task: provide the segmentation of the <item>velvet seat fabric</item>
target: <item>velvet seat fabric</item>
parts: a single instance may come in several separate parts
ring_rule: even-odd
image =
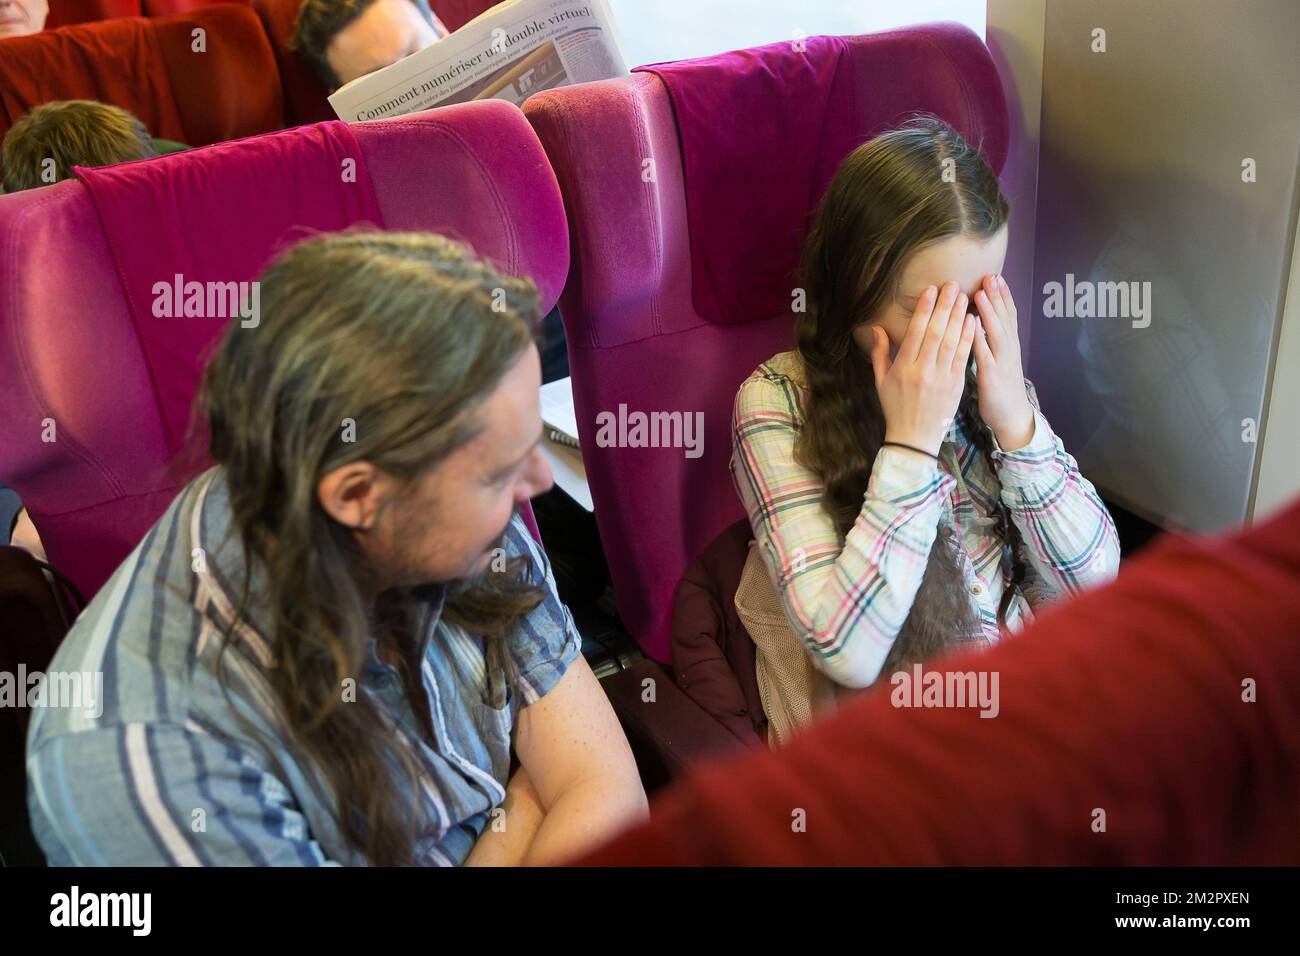
[[[90,598],[166,507],[188,475],[172,469],[174,441],[110,241],[86,182],[70,180],[47,187],[0,197],[0,408],[0,472],[26,503],[51,559]],[[516,106],[490,100],[353,126],[359,169],[370,178],[380,219],[387,229],[436,231],[466,242],[508,274],[530,276],[539,287],[544,311],[552,308],[568,270],[568,236],[559,189],[540,144]],[[184,182],[192,188],[195,171],[203,170],[209,220],[139,229],[137,255],[164,261],[163,244],[184,240],[186,267],[201,275],[225,275],[271,259],[280,241],[304,225],[285,203],[249,204],[248,149],[273,157],[299,150],[330,162],[263,163],[255,196],[306,189],[311,185],[287,180],[311,169],[322,205],[342,201],[326,178],[338,179],[337,143],[308,126],[264,138],[144,161],[158,171],[160,191]],[[104,177],[135,178],[137,163],[103,170]],[[248,249],[232,250],[230,239],[242,225],[247,229]]]
[[[650,822],[627,832],[582,862],[602,866],[1219,866],[1300,864],[1300,628],[1300,501],[1259,525],[1212,539],[1165,536],[1138,555],[1115,582],[1054,606],[1017,637],[985,652],[961,654],[925,668],[985,674],[987,688],[996,686],[997,716],[970,706],[924,706],[899,683],[885,684],[775,751],[761,750],[705,768],[656,802]],[[791,827],[793,808],[805,810],[806,829]]]
[[[46,21],[46,29],[52,29],[64,26],[122,17],[142,16],[142,0],[50,0],[48,15]]]
[[[226,4],[158,20],[127,18],[72,26],[31,35],[0,40],[0,137],[31,108],[53,100],[90,99],[121,107],[141,120],[152,136],[198,146],[279,129],[284,125],[283,101],[271,46],[257,17],[247,8]],[[195,30],[203,30],[204,50],[196,50]]]
[[[76,169],[96,209],[140,343],[157,401],[169,456],[181,452],[194,395],[207,354],[229,321],[253,324],[257,316],[244,317],[225,283],[240,285],[254,281],[274,254],[313,233],[340,231],[354,225],[384,226],[355,134],[345,122],[333,122],[220,144],[205,150],[98,169]],[[356,167],[356,176],[339,175],[349,159]],[[230,209],[231,196],[239,196],[239,209]]]
[[[251,9],[257,14],[269,39],[276,62],[284,100],[286,125],[313,123],[335,118],[335,114],[328,102],[328,91],[308,64],[289,49],[302,0],[251,0]]]

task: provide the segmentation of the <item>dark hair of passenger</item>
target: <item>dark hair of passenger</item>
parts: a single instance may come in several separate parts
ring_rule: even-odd
[[[356,21],[376,0],[305,0],[299,10],[289,48],[310,66],[327,89],[333,90],[341,84],[327,58],[328,49],[336,35]]]
[[[118,107],[91,100],[50,101],[34,108],[14,123],[5,136],[0,151],[0,160],[6,192],[15,192],[51,184],[71,177],[73,166],[97,167],[157,156],[153,142],[144,124],[130,113]]]
[[[842,163],[823,197],[804,246],[801,266],[808,307],[796,322],[797,345],[810,391],[805,421],[795,449],[800,462],[817,473],[825,485],[825,508],[845,536],[857,519],[886,426],[869,358],[855,344],[853,330],[895,296],[907,258],[926,244],[957,235],[991,238],[1006,223],[1010,209],[996,178],[980,154],[953,129],[934,117],[922,116],[859,146]],[[940,528],[912,608],[882,669],[882,676],[926,659],[978,636],[980,627],[960,570],[958,544],[951,528]],[[958,412],[963,427],[991,466],[992,438],[979,413],[974,373],[969,369]],[[999,531],[1010,550],[1015,586],[1024,580],[1018,532],[1000,501],[997,506]],[[1008,586],[1003,598],[1003,612],[1016,588]]]
[[[427,588],[391,588],[370,614],[360,584],[366,565],[351,531],[333,520],[318,501],[317,486],[324,474],[363,459],[408,489],[479,431],[478,409],[538,334],[539,296],[531,281],[499,274],[462,245],[434,234],[369,232],[325,235],[304,240],[273,263],[261,276],[261,322],[253,329],[231,322],[204,373],[191,440],[206,420],[210,458],[224,467],[230,497],[233,535],[240,536],[247,562],[259,563],[268,589],[256,599],[268,608],[275,665],[266,675],[292,742],[327,782],[339,811],[337,825],[346,842],[374,865],[410,864],[420,835],[434,826],[422,816],[417,767],[404,734],[360,688],[354,702],[341,703],[343,680],[361,676],[373,637],[398,649],[405,692],[418,712],[425,697],[419,664],[428,649],[420,623]],[[518,556],[505,567],[467,581],[449,583],[441,619],[484,638],[489,704],[500,709],[518,676],[506,646],[519,620],[541,602],[545,592],[524,579],[531,562]],[[232,626],[224,636],[221,669],[238,643]],[[250,572],[242,582],[237,619],[248,608]],[[344,436],[343,420],[355,421],[354,434]]]

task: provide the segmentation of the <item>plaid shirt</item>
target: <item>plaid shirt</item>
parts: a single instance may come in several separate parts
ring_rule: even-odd
[[[231,517],[221,468],[204,473],[186,488],[84,611],[56,654],[48,671],[102,674],[102,695],[95,707],[64,706],[34,710],[27,745],[28,801],[35,833],[51,865],[328,865],[364,863],[341,839],[324,779],[288,742],[266,676],[275,663],[268,640],[261,570],[254,567],[248,608],[224,657],[230,700],[218,683],[217,656],[243,580],[243,552],[237,536],[227,537]],[[550,692],[579,654],[581,642],[570,615],[558,598],[545,554],[516,515],[501,542],[506,556],[528,555],[531,581],[548,590],[543,602],[523,619],[509,646],[521,678],[504,702],[487,702],[483,641],[440,618],[445,591],[438,585],[423,590],[426,629],[434,631],[421,670],[430,722],[417,719],[396,668],[379,660],[372,639],[369,659],[356,679],[355,693],[370,697],[407,743],[420,771],[419,791],[430,826],[417,837],[416,860],[427,865],[461,864],[504,795],[510,764],[511,734],[519,711]]]
[[[841,537],[823,504],[824,487],[816,474],[795,460],[795,443],[803,423],[806,393],[797,352],[784,352],[763,364],[741,385],[734,408],[732,476],[789,621],[822,670],[842,686],[865,687],[874,681],[911,609],[941,522],[953,527],[961,544],[960,566],[988,643],[1032,620],[1034,608],[1062,593],[1073,593],[1112,578],[1118,571],[1119,545],[1112,519],[1091,484],[1083,477],[1042,414],[1033,385],[1025,381],[1035,416],[1035,434],[1027,447],[1007,453],[994,444],[994,471],[957,421],[941,447],[941,463],[934,466],[887,446],[875,458],[861,511],[846,537]],[[1000,626],[997,610],[1010,578],[1002,562],[1006,543],[998,533],[995,504],[1000,498],[1021,534],[1026,575]]]

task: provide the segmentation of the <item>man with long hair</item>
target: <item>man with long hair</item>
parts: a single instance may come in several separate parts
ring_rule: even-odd
[[[198,405],[214,466],[190,483],[79,618],[49,670],[84,677],[81,700],[35,713],[28,741],[29,803],[38,839],[52,864],[544,864],[574,854],[645,814],[645,797],[630,750],[606,698],[580,653],[580,637],[557,595],[546,557],[516,510],[553,481],[539,448],[538,294],[530,281],[501,275],[450,240],[424,234],[346,233],[308,239],[271,265],[260,281],[260,323],[230,324],[207,369]]]

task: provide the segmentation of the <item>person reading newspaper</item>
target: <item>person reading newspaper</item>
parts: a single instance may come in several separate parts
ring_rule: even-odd
[[[627,70],[607,0],[505,0],[436,43],[429,44],[379,70],[346,82],[328,98],[340,120],[355,122],[402,115],[439,106],[481,99],[504,99],[519,106],[527,97],[546,89],[626,75]],[[345,2],[349,0],[306,0],[310,3]],[[372,0],[391,4],[402,0]]]
[[[306,0],[300,8],[291,45],[294,52],[311,66],[328,90],[332,92],[344,84],[379,70],[434,43],[450,33],[424,0]]]

